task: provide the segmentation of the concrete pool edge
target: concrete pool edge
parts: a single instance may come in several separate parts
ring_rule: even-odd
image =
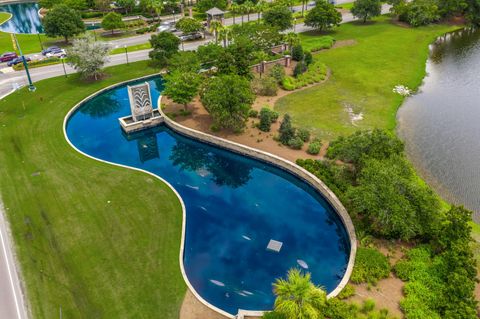
[[[160,113],[163,117],[164,124],[179,134],[190,137],[208,144],[212,145],[252,158],[259,160],[283,169],[301,179],[321,193],[322,195],[334,209],[336,214],[339,216],[350,240],[350,248],[349,261],[344,275],[341,281],[334,290],[327,295],[327,299],[337,296],[347,284],[352,273],[355,260],[357,245],[357,241],[354,226],[350,216],[343,205],[335,194],[317,177],[303,168],[294,163],[273,154],[205,133],[184,126],[174,121],[164,114],[161,105],[162,94],[160,95],[157,105]],[[262,315],[263,311],[250,311],[239,309],[239,314],[243,315],[254,316]],[[207,306],[211,307],[208,302],[204,302],[203,298],[199,298],[193,287],[191,290],[198,299]],[[216,307],[211,308],[216,310]]]
[[[275,155],[252,148],[185,127],[173,121],[164,115],[160,106],[158,108],[163,117],[163,123],[172,130],[183,135],[223,149],[267,163],[283,169],[306,182],[321,194],[334,209],[342,222],[350,241],[350,250],[349,259],[346,270],[341,281],[333,291],[328,294],[327,298],[331,298],[338,295],[348,282],[353,270],[357,246],[357,242],[354,227],[351,219],[346,210],[333,192],[320,180],[315,176],[297,165]],[[63,125],[63,133],[67,142],[74,150],[83,155],[94,160],[120,167],[146,173],[151,176],[165,183],[174,193],[180,201],[182,208],[182,233],[180,245],[179,259],[180,269],[185,282],[188,288],[192,293],[202,304],[228,318],[237,318],[237,316],[231,314],[211,304],[202,297],[194,288],[187,277],[183,262],[185,242],[186,220],[186,210],[184,202],[182,198],[175,188],[167,181],[161,177],[155,174],[142,169],[103,160],[90,155],[78,149],[69,139],[67,133],[67,129],[68,121],[77,110],[88,101],[97,96],[108,91],[131,82],[151,78],[160,74],[153,74],[120,82],[106,87],[94,93],[83,99],[70,109],[64,118]],[[245,316],[257,316],[262,315],[265,311],[253,311],[238,309],[238,315],[242,318]],[[161,94],[158,101],[158,107],[162,98]]]

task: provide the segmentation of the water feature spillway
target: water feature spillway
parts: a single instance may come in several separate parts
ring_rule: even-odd
[[[43,29],[40,18],[38,14],[39,7],[37,3],[17,3],[19,4],[0,5],[0,11],[8,12],[12,14],[12,18],[0,26],[0,31],[12,33],[25,33],[32,34],[43,33]]]
[[[163,126],[155,129],[127,136],[122,133],[117,118],[130,114],[126,85],[102,93],[87,101],[68,120],[66,132],[71,143],[80,150],[96,158],[145,170],[162,177],[176,189],[185,203],[186,211],[185,245],[183,263],[188,280],[200,296],[213,305],[231,314],[236,314],[238,309],[257,310],[270,310],[273,304],[272,282],[279,277],[284,277],[290,268],[297,267],[311,272],[313,281],[330,292],[337,286],[344,276],[350,253],[350,241],[343,224],[331,205],[308,184],[296,177],[274,166],[184,137]],[[161,78],[149,79],[152,90],[152,97],[156,102],[163,87]],[[283,243],[279,252],[268,250],[267,246],[272,238]]]
[[[420,173],[447,201],[464,205],[475,212],[474,219],[478,222],[480,218],[480,66],[480,30],[462,30],[442,36],[432,47],[431,55],[427,63],[427,76],[419,93],[407,99],[398,114],[399,125],[398,129],[399,135],[405,140],[408,155]]]

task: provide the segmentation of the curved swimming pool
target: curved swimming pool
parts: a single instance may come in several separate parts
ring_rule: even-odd
[[[238,309],[255,310],[268,310],[272,308],[274,300],[272,285],[276,278],[285,276],[288,270],[293,267],[302,268],[311,272],[313,281],[330,292],[340,283],[346,271],[350,252],[350,240],[341,219],[329,203],[312,187],[295,176],[271,165],[182,136],[164,126],[128,136],[123,133],[117,119],[130,113],[126,84],[100,94],[81,105],[67,121],[66,133],[71,143],[82,152],[103,160],[142,169],[162,177],[172,185],[182,197],[186,210],[186,216],[183,264],[189,282],[200,296],[209,303],[231,314],[236,314]],[[162,78],[149,79],[153,100],[157,100],[163,88]],[[266,248],[271,239],[282,243],[279,253]]]
[[[12,18],[0,26],[0,31],[12,33],[26,33],[31,34],[44,33],[40,17],[38,14],[39,6],[37,3],[17,3],[19,4],[0,5],[0,11],[7,12],[12,14]]]

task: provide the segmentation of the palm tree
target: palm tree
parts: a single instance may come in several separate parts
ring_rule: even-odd
[[[223,46],[226,47],[228,43],[228,39],[229,39],[231,34],[231,30],[228,28],[224,26],[222,26],[218,31],[218,33],[219,39],[223,41]]]
[[[243,26],[244,20],[244,13],[246,13],[246,11],[245,4],[241,4],[239,5],[238,6],[238,11],[241,15],[241,23]]]
[[[158,21],[160,21],[160,15],[164,7],[163,1],[159,0],[149,0],[147,3],[147,8],[155,12],[157,16]]]
[[[275,312],[282,314],[289,319],[317,319],[322,318],[321,311],[326,302],[326,294],[324,290],[314,285],[311,281],[311,277],[310,273],[302,274],[299,269],[292,269],[288,271],[287,280],[281,279],[277,279],[273,285],[276,298],[274,306]]]
[[[253,2],[252,2],[249,0],[247,0],[243,5],[247,14],[247,20],[249,23],[250,19],[250,14],[252,11],[254,6]]]
[[[257,4],[255,6],[257,9],[257,22],[260,23],[261,14],[265,11],[268,6],[268,2],[267,4],[266,0],[259,0]]]
[[[213,20],[210,22],[209,29],[210,33],[213,33],[215,37],[215,43],[218,44],[218,33],[223,27],[221,22],[217,20]]]
[[[233,3],[230,7],[230,11],[232,12],[233,22],[233,24],[236,24],[235,20],[236,16],[236,13],[240,12],[239,11],[239,5],[235,3]]]

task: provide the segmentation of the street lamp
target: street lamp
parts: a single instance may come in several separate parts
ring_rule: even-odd
[[[129,64],[128,52],[127,45],[124,45],[125,53],[126,57],[127,65]]]
[[[173,22],[176,23],[175,18],[175,11],[173,8],[172,10]]]
[[[295,34],[296,30],[296,23],[297,19],[295,17],[293,20],[293,31]]]
[[[66,71],[65,62],[65,57],[62,57],[61,59],[64,72],[65,77],[67,78],[68,76]]]
[[[182,51],[184,51],[184,41],[182,37],[181,41]]]
[[[28,67],[28,64],[23,54],[20,46],[15,34],[13,34],[13,36],[15,40],[16,45],[22,58],[23,65],[24,65],[28,80],[29,84],[29,91],[33,92],[37,89],[36,88],[33,84]]]
[[[37,33],[38,38],[41,48],[42,52],[44,49],[43,44],[41,40],[40,33]]]

